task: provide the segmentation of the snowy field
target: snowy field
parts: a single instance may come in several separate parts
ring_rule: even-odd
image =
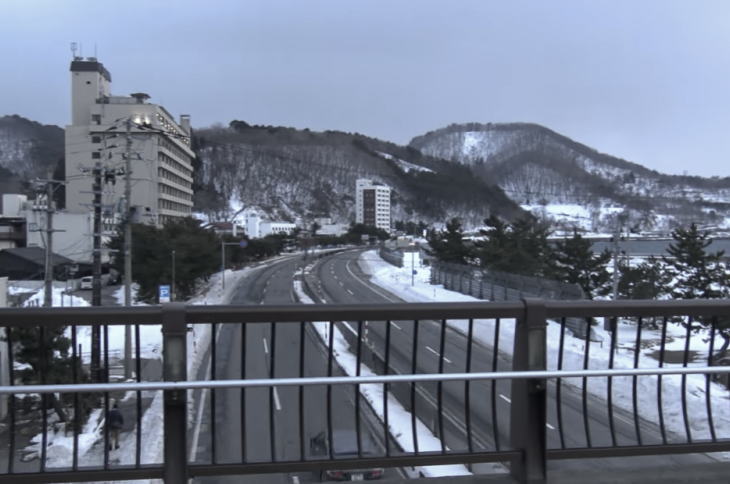
[[[475,298],[445,289],[440,285],[430,285],[430,267],[419,267],[414,286],[411,285],[410,269],[394,267],[381,259],[376,251],[367,251],[360,256],[360,264],[364,271],[372,276],[372,281],[403,299],[412,302],[481,301]],[[681,402],[682,388],[682,377],[677,375],[663,376],[662,386],[663,400],[662,410],[670,442],[685,442],[685,428]],[[706,378],[702,375],[687,375],[686,380],[686,397],[692,438],[697,440],[710,438],[706,406]],[[724,386],[713,382],[710,386],[712,414],[718,439],[730,437],[730,394]],[[634,368],[636,325],[628,321],[619,321],[617,350],[614,355],[614,368]],[[657,403],[657,378],[642,375],[638,380],[638,414],[649,422],[659,422],[659,409]],[[639,356],[639,368],[658,367],[657,356],[661,339],[661,330],[643,328]],[[610,334],[599,325],[592,328],[603,342],[592,342],[589,349],[589,369],[608,369]],[[563,369],[582,369],[585,350],[585,341],[574,337],[566,330],[563,363]],[[632,391],[632,377],[613,377],[613,404],[633,414]],[[688,366],[706,366],[709,347],[709,336],[706,331],[691,336],[689,347],[694,357]],[[667,327],[666,355],[684,350],[687,339],[686,329],[678,324],[670,323]],[[557,369],[560,332],[560,324],[550,321],[548,325],[548,369]],[[474,320],[474,336],[483,344],[491,346],[494,327],[494,320]],[[503,350],[512,351],[515,320],[502,319],[499,346]],[[607,397],[607,377],[590,378],[587,387],[589,393],[602,399]],[[448,325],[466,334],[468,320],[449,320]],[[581,389],[581,379],[563,379],[563,381]],[[722,339],[717,336],[714,349],[721,347]],[[681,363],[665,363],[665,367],[682,366]]]

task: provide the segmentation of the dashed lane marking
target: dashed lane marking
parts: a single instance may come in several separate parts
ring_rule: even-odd
[[[354,296],[354,292],[349,289],[347,289],[347,291],[349,294]]]
[[[441,355],[435,350],[429,346],[425,346],[426,349],[433,353],[437,356],[441,357]],[[452,361],[444,356],[443,359],[445,361],[448,363],[452,363]]]
[[[269,352],[268,346],[266,338],[263,338],[263,343],[264,351],[267,355]]]
[[[546,427],[551,430],[555,430],[555,427],[548,423],[546,423]]]
[[[281,411],[282,409],[277,389],[277,387],[273,387],[274,403],[277,411]]]
[[[397,323],[393,322],[391,322],[392,325],[399,330],[403,331],[402,330],[402,329]]]
[[[508,403],[511,404],[511,399],[502,394],[499,394],[500,399],[501,398]]]

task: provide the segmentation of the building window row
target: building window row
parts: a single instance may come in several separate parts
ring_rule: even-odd
[[[163,179],[168,180],[176,184],[189,189],[192,189],[192,183],[174,173],[171,172],[165,169],[160,167],[158,170],[158,177]]]
[[[190,201],[192,201],[192,196],[188,193],[170,186],[160,183],[159,182],[158,187],[159,192],[168,195],[174,196],[174,197]]]
[[[191,163],[190,156],[182,150],[171,141],[163,136],[159,136],[159,145],[173,153],[176,157],[185,160],[189,163]]]
[[[163,199],[158,199],[158,208],[163,209],[175,211],[188,214],[191,213],[191,207],[187,205],[167,200]]]
[[[158,152],[158,162],[162,163],[175,169],[185,174],[190,177],[192,177],[192,170],[186,167],[181,163],[162,152]]]

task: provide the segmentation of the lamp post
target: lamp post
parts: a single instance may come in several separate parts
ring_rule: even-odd
[[[175,261],[176,252],[174,248],[171,253],[172,263],[172,272],[171,293],[171,302],[175,302],[175,293],[176,295],[175,288],[175,279],[176,272],[175,274],[176,266],[176,259]]]
[[[238,246],[242,248],[247,246],[247,240],[242,240],[238,242],[225,242],[221,239],[221,271],[222,289],[225,289],[225,246]]]

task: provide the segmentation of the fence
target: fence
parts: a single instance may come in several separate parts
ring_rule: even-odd
[[[379,248],[379,254],[382,259],[393,265],[397,267],[403,267],[403,254],[401,250],[395,249],[391,249],[381,245]]]
[[[493,301],[518,301],[525,297],[533,297],[554,300],[578,300],[585,299],[585,295],[579,285],[537,277],[527,276],[477,268],[473,266],[440,262],[435,262],[431,274],[431,284],[441,284],[447,289],[457,291],[470,296]],[[584,339],[594,334],[589,333],[590,322],[582,318],[568,318],[566,324],[573,334]]]
[[[23,385],[0,387],[0,394],[11,394],[6,439],[2,444],[0,483],[162,478],[167,482],[181,482],[190,477],[236,474],[357,470],[462,463],[505,462],[513,476],[523,482],[544,482],[547,460],[591,458],[610,457],[730,451],[730,422],[726,395],[712,382],[711,375],[730,373],[730,368],[714,366],[722,318],[730,316],[729,301],[551,301],[528,299],[519,302],[305,306],[185,306],[181,304],[136,308],[1,309],[0,320],[9,343],[11,368],[16,368],[23,345],[37,345],[36,380]],[[103,325],[106,348],[113,329],[126,324],[136,325],[136,382],[86,384],[72,344],[68,373],[53,372],[50,332],[64,327],[73,343],[90,325]],[[129,462],[118,462],[109,448],[114,436],[100,418],[96,455],[86,448],[84,401],[102,405],[90,415],[105,414],[115,396],[135,414],[123,442],[132,450]],[[572,339],[566,330],[567,318],[613,317],[618,327],[607,344]],[[140,334],[150,334],[150,327],[162,330],[163,381],[142,381]],[[187,375],[186,335],[190,324],[209,325],[214,338],[198,374]],[[162,397],[164,455],[151,457],[144,447],[155,439],[154,420],[143,416],[144,399]],[[25,463],[21,446],[27,442],[28,425],[37,432],[37,459]],[[54,403],[69,414],[66,430],[54,428],[50,411]],[[354,451],[341,453],[343,431],[354,438]],[[656,345],[656,360],[646,354],[651,343]],[[621,317],[637,318],[635,324],[621,323]],[[59,452],[64,442],[70,442],[68,453]],[[653,401],[645,399],[649,387]]]

